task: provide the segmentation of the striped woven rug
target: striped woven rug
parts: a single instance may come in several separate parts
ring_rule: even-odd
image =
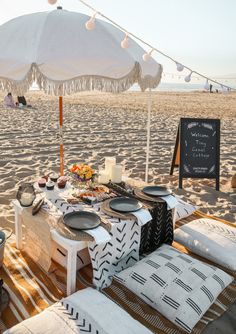
[[[5,250],[3,267],[0,270],[0,278],[3,278],[4,282],[4,287],[10,295],[10,302],[9,306],[2,314],[0,321],[0,333],[2,333],[5,329],[13,326],[21,321],[39,313],[46,308],[62,298],[65,294],[66,284],[66,271],[58,265],[53,265],[49,275],[41,270],[39,266],[35,264],[25,252],[17,250],[13,242],[8,241]],[[199,212],[198,212],[176,224],[178,227],[194,219],[208,216]],[[85,267],[82,275],[88,282],[92,272],[91,268]],[[84,288],[84,286],[79,282],[77,282],[77,290]],[[182,252],[189,252],[183,247]],[[222,221],[227,224],[228,222]]]
[[[49,275],[44,272],[23,252],[21,252],[15,248],[15,245],[8,242],[5,248],[4,257],[4,262],[3,266],[0,270],[0,276],[4,281],[4,287],[8,292],[10,296],[10,302],[9,306],[2,314],[0,324],[0,333],[25,319],[37,314],[63,297],[65,289],[65,271],[61,268],[55,266],[53,271]]]

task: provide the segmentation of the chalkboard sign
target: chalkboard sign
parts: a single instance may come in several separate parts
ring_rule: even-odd
[[[219,190],[219,171],[220,149],[220,119],[205,119],[185,118],[181,118],[177,138],[173,161],[172,160],[171,175],[173,172],[173,168],[179,164],[179,188],[182,188],[182,182],[183,178],[205,178],[216,179],[216,189]]]

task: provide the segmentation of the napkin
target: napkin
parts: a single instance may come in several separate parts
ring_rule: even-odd
[[[170,195],[161,197],[167,204],[167,209],[169,210],[174,208],[178,205],[178,201],[174,196]]]
[[[142,226],[144,225],[151,220],[152,220],[152,217],[149,211],[145,209],[140,209],[140,210],[133,212],[132,211],[132,215],[134,215],[137,219],[138,225]]]
[[[102,227],[100,226],[94,229],[88,230],[86,230],[86,232],[87,234],[91,235],[94,239],[96,243],[96,244],[100,244],[105,243],[111,240],[111,235]]]

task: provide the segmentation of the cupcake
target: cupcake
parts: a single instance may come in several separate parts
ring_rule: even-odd
[[[48,190],[53,190],[54,188],[54,182],[50,181],[49,180],[46,184],[47,191]]]
[[[58,182],[57,181],[59,177],[59,175],[55,173],[54,173],[50,175],[50,180],[54,182]]]
[[[45,187],[46,186],[46,182],[45,178],[42,178],[38,180],[38,186],[41,187]]]
[[[65,188],[67,181],[67,177],[66,176],[63,176],[59,177],[59,178],[57,182],[58,188],[61,189]]]
[[[49,176],[48,175],[45,175],[41,177],[46,180],[47,183]]]

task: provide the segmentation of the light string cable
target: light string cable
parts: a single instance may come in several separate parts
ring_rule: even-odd
[[[216,80],[210,78],[205,75],[200,73],[197,71],[193,70],[187,66],[183,65],[182,64],[182,63],[174,59],[170,56],[158,49],[142,39],[131,32],[129,32],[117,23],[96,9],[85,1],[83,0],[76,0],[78,1],[98,15],[102,17],[124,32],[126,35],[131,36],[135,39],[137,40],[151,49],[151,52],[155,51],[160,54],[166,58],[167,58],[173,62],[175,62],[177,66],[179,65],[186,69],[190,71],[190,77],[193,73],[201,77],[206,79],[206,80],[221,86],[222,89],[225,88],[236,91],[236,88],[226,85]]]

